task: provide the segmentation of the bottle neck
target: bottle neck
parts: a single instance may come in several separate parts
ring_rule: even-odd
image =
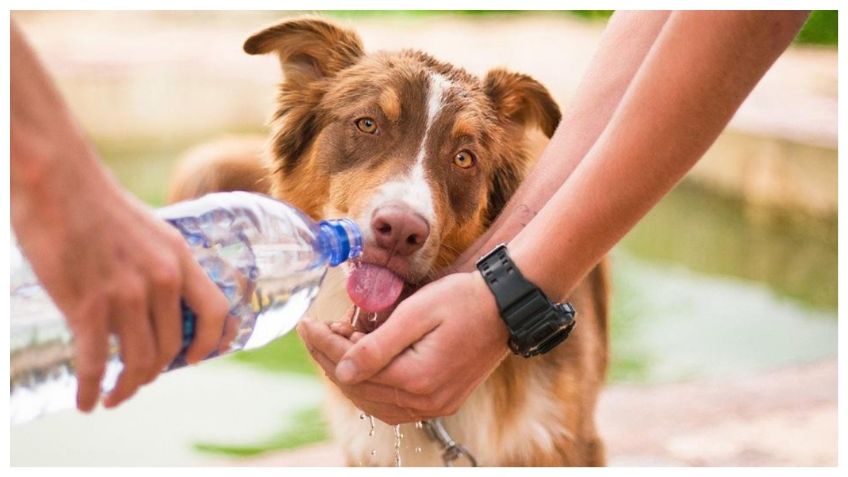
[[[330,266],[336,266],[346,261],[359,256],[362,252],[362,236],[361,231],[357,224],[351,219],[334,219],[321,221],[319,225],[321,236],[319,241],[322,245],[323,251],[328,257]]]

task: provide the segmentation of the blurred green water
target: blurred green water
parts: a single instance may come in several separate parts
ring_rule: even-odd
[[[621,242],[621,248],[634,255],[653,262],[683,265],[693,270],[710,275],[735,277],[765,284],[779,294],[812,306],[835,310],[837,303],[837,224],[835,217],[830,220],[813,218],[800,214],[781,213],[748,206],[737,200],[721,196],[689,183],[684,182],[654,208]]]

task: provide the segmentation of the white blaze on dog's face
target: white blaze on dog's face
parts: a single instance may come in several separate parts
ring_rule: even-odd
[[[403,283],[421,284],[451,262],[485,230],[517,186],[529,161],[523,144],[527,126],[538,126],[550,137],[559,121],[560,111],[543,86],[527,76],[494,69],[483,80],[418,51],[365,54],[357,34],[318,19],[296,19],[274,26],[251,37],[244,45],[248,53],[277,52],[286,78],[281,86],[271,152],[275,165],[274,194],[302,208],[316,218],[348,216],[356,219],[365,236],[364,271],[356,278],[399,293]],[[381,300],[360,294],[348,287],[352,298],[366,310],[377,311],[397,298]]]

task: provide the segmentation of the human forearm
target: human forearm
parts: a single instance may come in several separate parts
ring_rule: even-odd
[[[55,205],[67,204],[71,195],[78,196],[86,190],[108,188],[116,193],[119,189],[111,177],[99,163],[94,152],[56,89],[41,65],[35,53],[26,42],[16,24],[12,22],[10,34],[10,123],[10,170],[13,224],[36,215],[35,209],[49,213],[49,209]]]
[[[195,362],[216,348],[222,340],[222,326],[227,310],[227,300],[195,260],[183,237],[173,228],[151,214],[148,208],[122,189],[102,165],[33,52],[13,23],[11,29],[11,220],[20,245],[42,285],[64,315],[75,339],[75,367],[78,386],[78,408],[90,411],[98,400],[109,349],[109,335],[118,337],[123,370],[104,404],[113,407],[131,396],[143,384],[150,382],[182,349],[180,297],[197,313],[197,325],[194,340],[186,352],[188,362]]]
[[[476,259],[500,243],[508,241],[527,225],[574,170],[602,132],[669,15],[669,11],[655,11],[639,12],[624,11],[615,13],[608,23],[592,61],[577,90],[578,94],[567,108],[561,124],[542,155],[486,234],[475,242],[456,262],[454,271],[467,271],[473,269]]]
[[[591,268],[693,165],[713,142],[747,95],[796,34],[806,15],[797,12],[675,12],[669,19],[606,129],[579,166],[544,208],[510,244],[511,253],[525,274],[554,297],[563,298]]]

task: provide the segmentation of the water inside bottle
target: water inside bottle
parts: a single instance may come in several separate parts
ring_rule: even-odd
[[[240,322],[237,333],[227,352],[260,347],[291,330],[303,315],[317,293],[326,268],[314,265],[314,253],[310,246],[290,243],[272,244],[252,244],[245,233],[241,233],[253,218],[224,210],[213,210],[213,214],[231,214],[229,218],[188,217],[170,221],[186,238],[200,264],[229,300],[229,314]],[[11,391],[10,416],[12,424],[28,421],[45,413],[75,407],[76,386],[73,338],[61,314],[38,283],[31,270],[26,267],[21,269],[19,276],[12,276],[11,291],[10,383]],[[113,341],[102,386],[104,393],[112,388],[123,366]],[[169,370],[186,364],[178,359]],[[293,273],[278,273],[286,269]]]

